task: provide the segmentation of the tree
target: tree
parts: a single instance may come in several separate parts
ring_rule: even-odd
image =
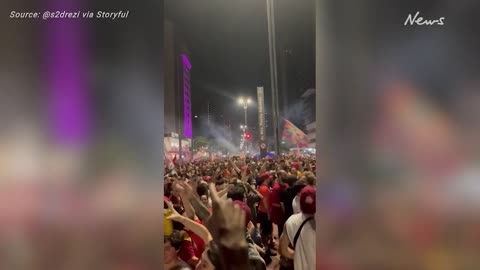
[[[289,153],[290,149],[288,145],[284,144],[281,144],[280,147],[280,151],[282,152]]]
[[[200,136],[193,138],[193,145],[194,149],[198,149],[202,147],[209,147],[211,143],[209,142],[208,138]]]

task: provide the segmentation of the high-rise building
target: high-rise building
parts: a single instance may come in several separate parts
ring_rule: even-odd
[[[280,108],[280,112],[283,113],[287,112],[288,108],[288,100],[289,86],[288,75],[290,71],[289,68],[289,61],[292,55],[292,49],[287,48],[282,50],[279,56],[280,63],[279,63],[281,73],[280,74],[281,81],[280,86],[280,102],[279,100]],[[285,115],[282,116],[285,117]]]
[[[180,147],[183,153],[182,156],[187,158],[190,151],[192,135],[192,120],[191,99],[190,74],[192,66],[189,60],[189,52],[184,43],[175,31],[174,24],[170,21],[166,19],[165,26],[165,86],[165,107],[164,112],[165,148],[171,155],[180,152]]]
[[[164,129],[165,133],[178,133],[179,129],[179,123],[177,111],[178,111],[178,102],[174,102],[177,100],[176,77],[176,49],[174,27],[172,22],[166,19],[164,33],[165,39],[165,43],[164,47],[165,51],[164,57],[165,61],[165,73],[164,112],[165,110],[164,119]]]
[[[186,54],[180,54],[181,62],[179,66],[181,70],[179,76],[181,79],[180,87],[182,92],[182,96],[183,98],[180,102],[182,108],[183,114],[183,133],[183,137],[191,139],[192,137],[192,131],[191,98],[191,90],[190,75],[190,71],[192,67],[188,58]]]
[[[303,103],[303,113],[302,111],[304,121],[303,126],[304,126],[303,130],[305,130],[307,135],[309,138],[309,147],[314,148],[316,147],[315,136],[315,128],[316,124],[315,119],[315,113],[316,89],[309,89],[301,96]]]
[[[311,88],[307,90],[303,93],[301,97],[303,105],[303,109],[302,114],[304,121],[303,126],[306,130],[306,126],[311,123],[315,121],[315,96],[316,90]]]
[[[308,137],[309,140],[308,145],[309,148],[316,148],[316,122],[312,122],[306,126],[306,133]]]
[[[209,129],[211,127],[210,110],[210,104],[211,104],[210,100],[208,100],[207,105],[207,125]]]

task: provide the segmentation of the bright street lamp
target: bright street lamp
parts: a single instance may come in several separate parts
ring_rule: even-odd
[[[241,125],[240,128],[243,132],[242,137],[243,139],[245,137],[247,126],[245,125]]]
[[[243,105],[244,111],[244,115],[245,125],[242,125],[241,127],[243,130],[243,138],[245,138],[247,127],[247,114],[248,104],[252,103],[251,102],[251,99],[247,97],[246,98],[242,97],[239,97],[238,101],[240,105]]]
[[[240,97],[238,100],[240,105],[243,105],[245,116],[245,126],[247,126],[247,114],[248,104],[252,103],[250,98],[246,98]]]

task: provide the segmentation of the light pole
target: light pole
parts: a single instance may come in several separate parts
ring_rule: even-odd
[[[243,129],[243,141],[245,145],[245,149],[247,149],[246,139],[245,139],[247,127],[247,116],[248,104],[252,103],[251,102],[250,98],[247,97],[247,98],[240,97],[238,101],[240,105],[243,105],[244,113],[244,119],[245,123],[244,127],[242,124],[241,128]]]
[[[280,152],[279,131],[279,117],[278,94],[277,62],[276,55],[275,21],[274,10],[274,4],[273,0],[266,0],[267,12],[268,37],[269,47],[270,72],[272,95],[272,105],[273,123],[274,135],[275,151],[277,154]]]
[[[242,130],[242,134],[241,139],[240,149],[242,149],[245,144],[246,146],[246,127],[247,129],[246,125],[240,125],[240,129]]]
[[[240,105],[243,105],[244,110],[245,130],[247,126],[247,114],[248,104],[252,103],[250,98],[246,98],[240,97],[239,100],[238,100]]]
[[[241,125],[240,127],[242,130],[244,135],[246,132],[246,130],[247,126],[245,125]]]

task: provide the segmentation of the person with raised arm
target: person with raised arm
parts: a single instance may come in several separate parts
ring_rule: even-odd
[[[230,200],[222,200],[219,196],[213,184],[210,184],[210,191],[212,199],[213,209],[212,215],[207,222],[207,226],[212,235],[213,241],[217,246],[219,250],[222,269],[229,270],[246,270],[250,269],[249,261],[248,246],[246,239],[245,222],[245,212],[241,209],[239,205],[235,204]]]

